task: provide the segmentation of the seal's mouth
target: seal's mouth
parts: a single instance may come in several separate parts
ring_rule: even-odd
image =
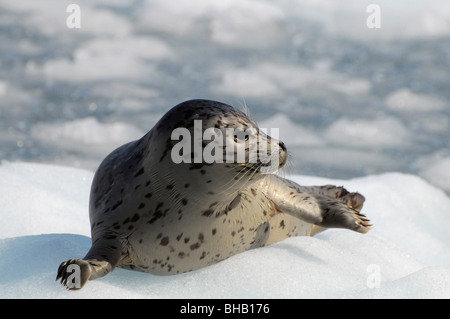
[[[248,171],[256,173],[269,174],[270,174],[274,173],[285,165],[287,161],[287,156],[284,155],[284,156],[277,161],[273,162],[264,163],[260,162],[256,163],[252,163],[240,164]]]

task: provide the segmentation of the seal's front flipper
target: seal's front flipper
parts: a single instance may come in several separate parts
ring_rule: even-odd
[[[62,263],[61,264],[58,269],[56,280],[61,279],[61,284],[69,290],[75,290],[80,289],[85,285],[88,280],[93,280],[104,276],[113,270],[117,265],[122,257],[120,243],[111,235],[110,239],[104,239],[96,240],[92,247],[83,259],[71,259]]]
[[[61,278],[60,283],[69,290],[77,290],[82,288],[90,277],[92,272],[92,271],[88,262],[84,260],[80,259],[70,259],[70,260],[62,262],[59,267],[57,273],[56,281]]]
[[[110,272],[113,268],[109,262],[105,261],[92,260],[74,259],[69,260],[61,263],[58,269],[56,280],[60,279],[61,284],[69,290],[76,290],[80,289],[85,285],[88,280],[92,280],[103,276]]]

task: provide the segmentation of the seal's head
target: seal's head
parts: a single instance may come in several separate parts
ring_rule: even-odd
[[[198,172],[202,179],[188,178],[191,182],[201,189],[207,184],[215,189],[240,189],[257,180],[267,174],[273,173],[286,163],[287,153],[285,145],[276,138],[266,135],[249,116],[231,106],[218,102],[206,100],[192,100],[179,104],[168,111],[149,133],[150,140],[148,144],[152,153],[152,159],[159,159],[157,171],[167,177],[182,183],[181,179],[187,180],[188,172]]]

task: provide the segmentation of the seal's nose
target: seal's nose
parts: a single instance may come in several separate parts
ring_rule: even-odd
[[[284,143],[280,141],[279,143],[280,149],[281,147],[282,152],[286,152],[287,151],[286,147]]]

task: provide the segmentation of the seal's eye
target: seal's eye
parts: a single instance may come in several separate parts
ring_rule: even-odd
[[[248,133],[244,131],[235,131],[234,134],[234,141],[237,142],[241,142],[248,141],[249,139],[249,133]]]

